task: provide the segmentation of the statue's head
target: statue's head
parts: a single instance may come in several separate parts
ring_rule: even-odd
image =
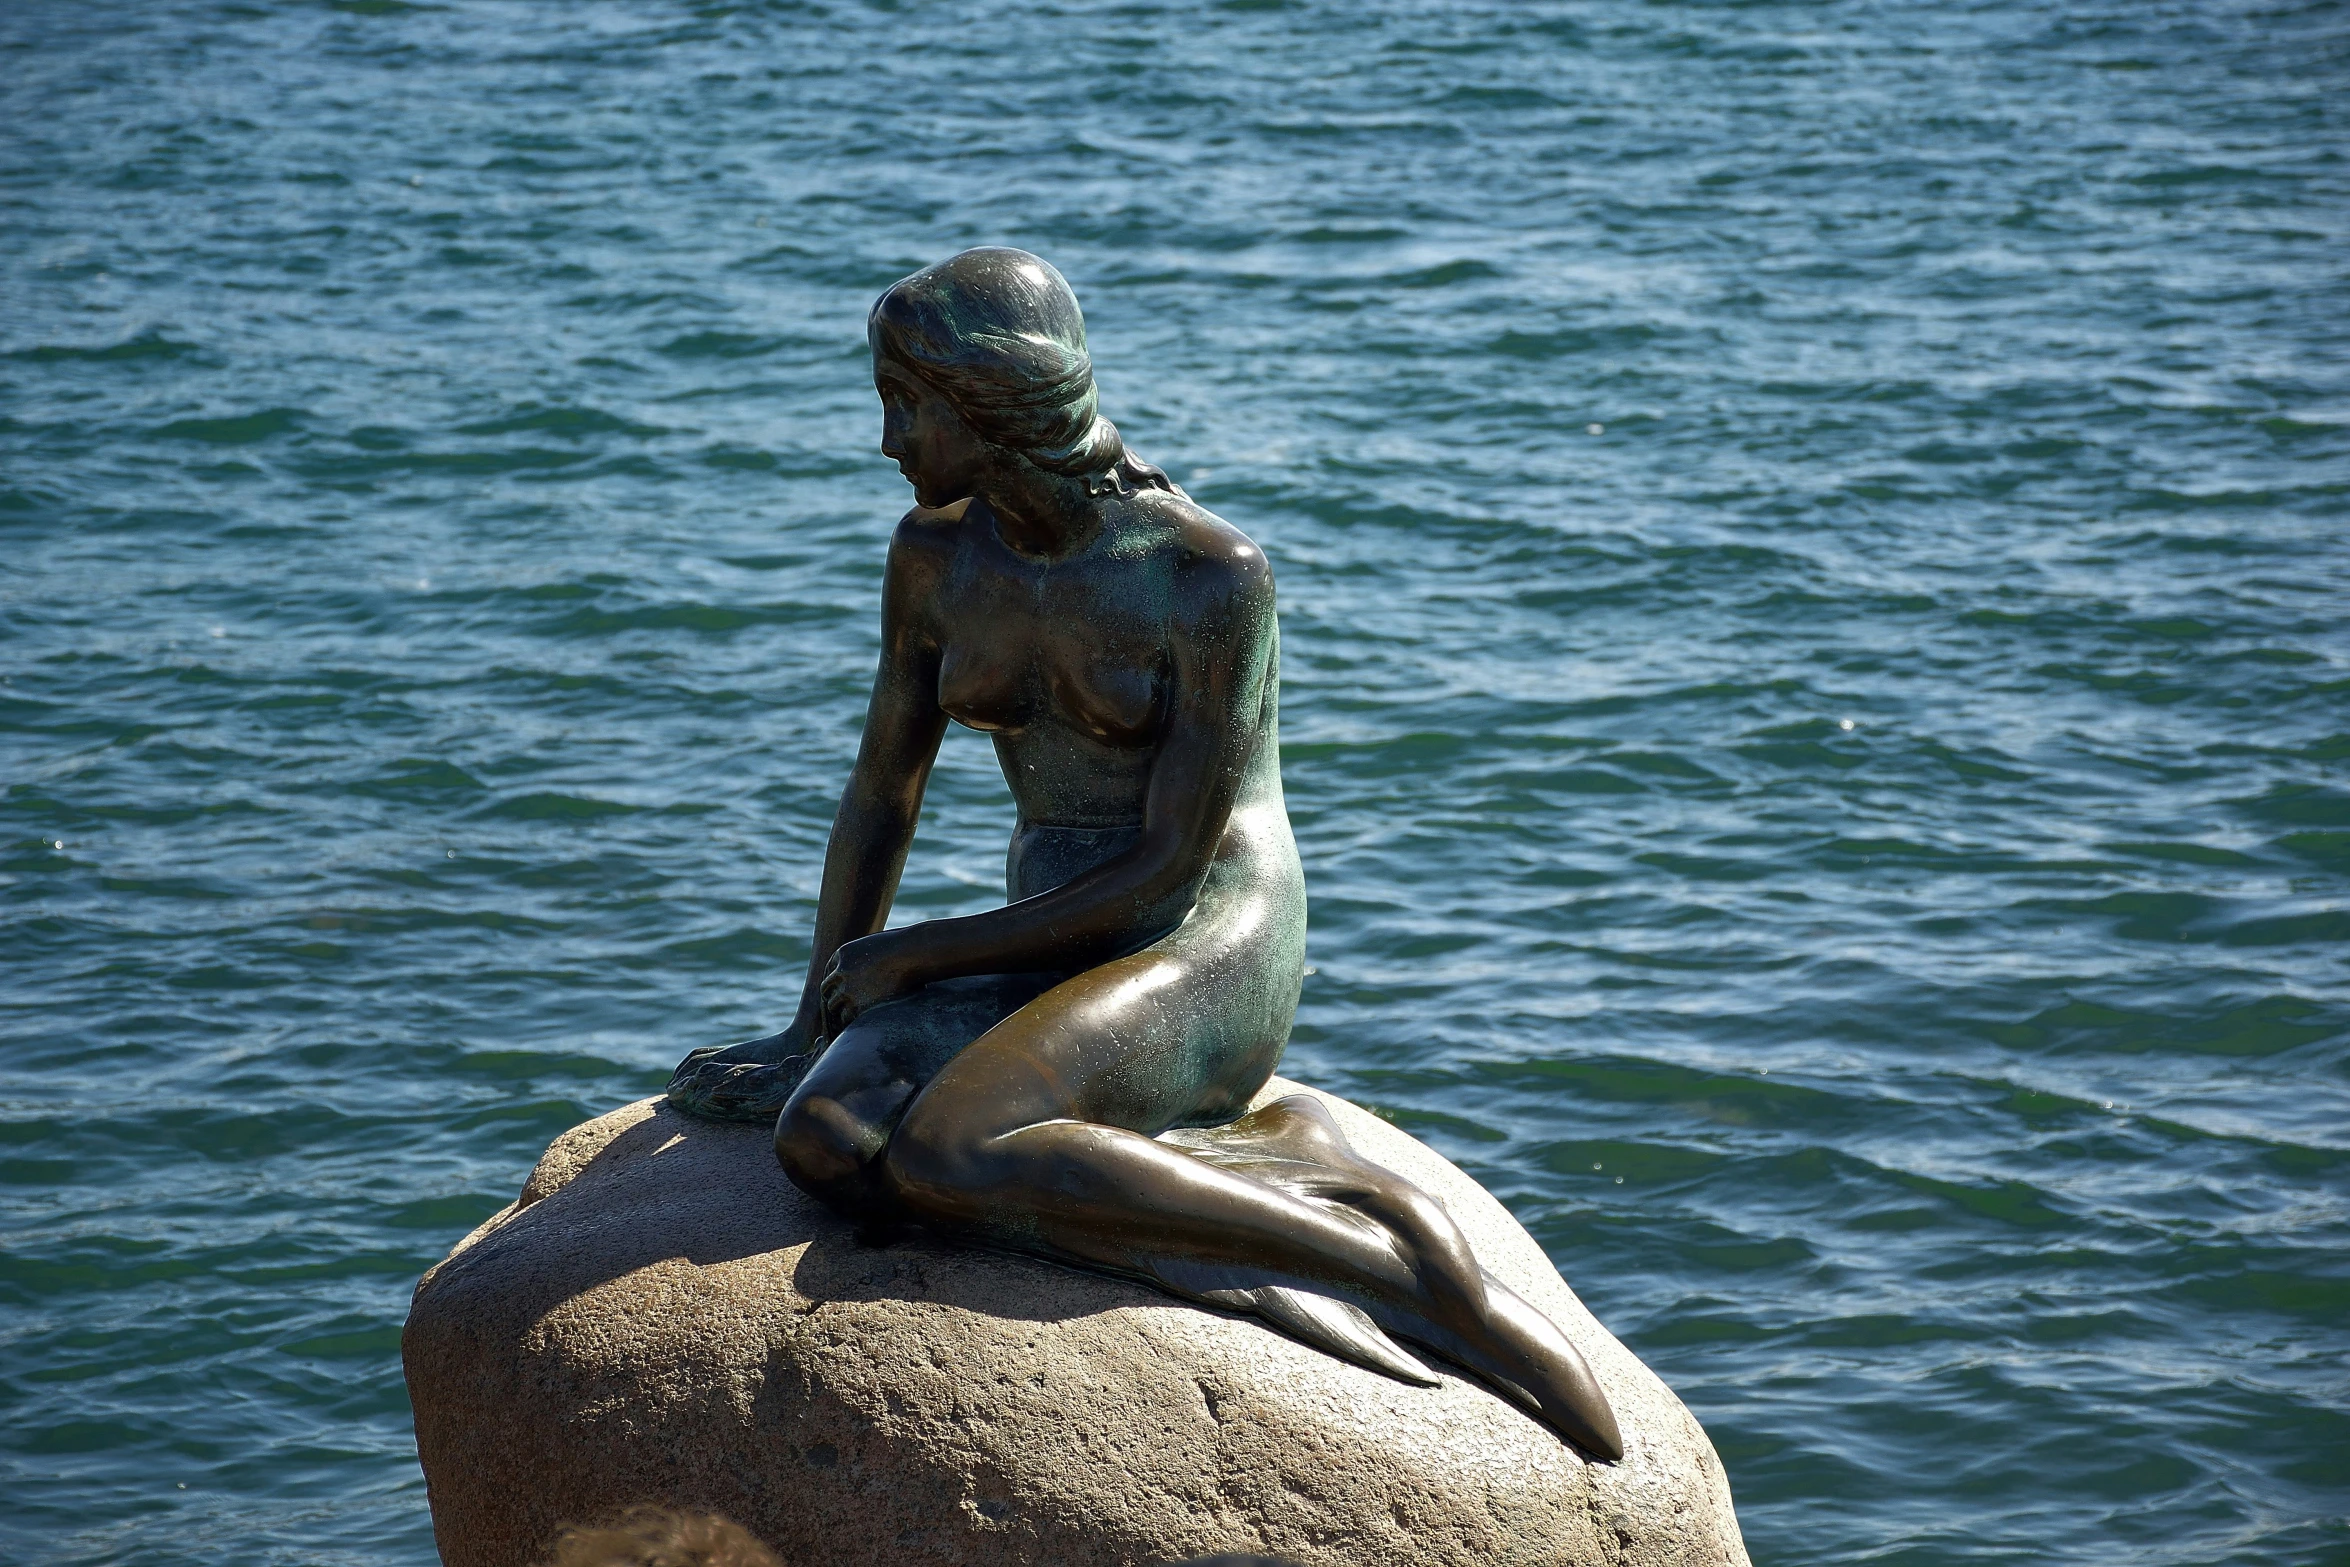
[[[885,411],[883,450],[905,470],[923,504],[936,506],[972,493],[989,461],[1015,460],[1054,474],[1083,479],[1094,494],[1141,485],[1171,488],[1162,474],[1130,457],[1115,426],[1100,416],[1082,313],[1066,280],[1044,260],[1016,248],[985,247],[968,250],[901,280],[883,294],[868,316],[868,336]]]

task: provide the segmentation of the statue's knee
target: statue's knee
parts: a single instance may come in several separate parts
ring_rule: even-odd
[[[866,1167],[880,1151],[884,1139],[834,1099],[819,1095],[805,1095],[794,1100],[779,1116],[774,1137],[776,1156],[792,1182],[818,1198],[833,1199],[862,1185]]]
[[[892,1135],[885,1158],[891,1183],[903,1196],[931,1207],[955,1208],[957,1199],[971,1195],[984,1181],[975,1139],[950,1115],[918,1102]]]

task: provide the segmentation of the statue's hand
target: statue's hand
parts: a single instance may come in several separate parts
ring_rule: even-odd
[[[824,1022],[827,1035],[837,1035],[864,1011],[911,993],[923,983],[912,970],[908,945],[900,931],[885,931],[844,943],[837,951],[821,983]]]
[[[666,1094],[670,1104],[681,1111],[711,1120],[773,1121],[820,1051],[811,1047],[806,1026],[798,1020],[779,1034],[726,1047],[703,1047],[690,1052],[676,1070]]]

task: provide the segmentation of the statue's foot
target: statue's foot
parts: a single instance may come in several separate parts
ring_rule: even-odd
[[[1469,1332],[1431,1316],[1374,1307],[1369,1314],[1392,1334],[1415,1342],[1465,1369],[1589,1455],[1613,1462],[1624,1457],[1623,1439],[1611,1406],[1579,1352],[1550,1319],[1497,1281],[1486,1276],[1484,1310]]]
[[[1463,1368],[1586,1452],[1611,1461],[1622,1457],[1622,1439],[1612,1409],[1579,1353],[1552,1321],[1483,1272],[1460,1229],[1437,1203],[1405,1178],[1357,1155],[1319,1101],[1300,1095],[1285,1097],[1224,1127],[1167,1133],[1164,1138],[1203,1158],[1337,1211],[1350,1211],[1392,1235],[1417,1276],[1417,1300],[1361,1301],[1360,1308],[1316,1307],[1309,1315],[1330,1320],[1298,1321],[1298,1289],[1261,1290],[1251,1309],[1306,1341],[1376,1370],[1411,1380],[1382,1357],[1383,1333],[1420,1345]],[[1363,1317],[1368,1334],[1346,1328],[1349,1315]]]
[[[1218,1308],[1247,1313],[1328,1354],[1410,1384],[1433,1385],[1437,1379],[1397,1343],[1401,1340],[1457,1367],[1595,1459],[1620,1461],[1625,1449],[1613,1410],[1579,1353],[1549,1319],[1489,1275],[1481,1276],[1483,1301],[1473,1320],[1464,1323],[1437,1298],[1408,1302],[1305,1280],[1285,1281],[1262,1267],[1202,1262],[1197,1258],[1134,1252],[1114,1271],[1140,1276],[1173,1294]]]
[[[707,1047],[693,1050],[676,1069],[666,1095],[669,1104],[682,1112],[705,1119],[773,1123],[815,1059],[816,1052],[786,1053],[797,1041],[787,1034],[725,1047]]]

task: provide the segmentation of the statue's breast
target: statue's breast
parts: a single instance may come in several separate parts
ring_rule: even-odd
[[[1154,745],[1164,720],[1166,697],[1163,658],[1152,648],[1107,646],[1097,628],[1058,626],[1048,639],[1015,639],[992,646],[958,640],[943,648],[939,668],[938,701],[948,716],[970,728],[990,732],[1027,729],[1043,723],[1057,723],[1103,743],[1128,749]]]
[[[1050,727],[1122,750],[1155,747],[1169,706],[1169,654],[1165,622],[1165,562],[1113,552],[1095,560],[1043,564],[1012,553],[989,529],[967,530],[954,569],[934,603],[940,651],[937,698],[944,712],[967,727],[997,734]]]
[[[1025,659],[1007,656],[1006,648],[951,642],[941,652],[937,695],[940,708],[955,721],[976,730],[991,732],[1026,728],[1034,716],[1037,695]]]
[[[1163,719],[1165,680],[1155,665],[1160,661],[1144,650],[1129,650],[1126,656],[1062,656],[1039,659],[1039,670],[1046,680],[1055,714],[1095,739],[1120,747],[1143,747],[1155,744]]]

